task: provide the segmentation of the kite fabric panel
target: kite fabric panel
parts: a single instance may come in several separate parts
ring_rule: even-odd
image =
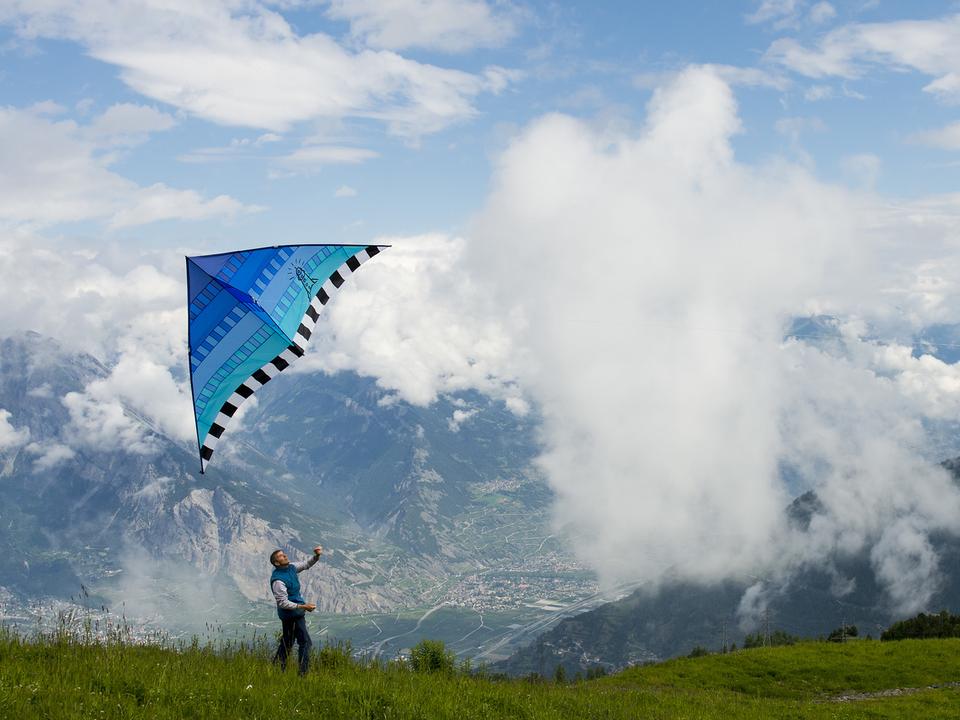
[[[322,308],[353,272],[387,246],[337,245],[287,245],[186,258],[188,297],[190,374],[202,474],[206,469],[218,442],[240,405],[263,385],[303,355]]]

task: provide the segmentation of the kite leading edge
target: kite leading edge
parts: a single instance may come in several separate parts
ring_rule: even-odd
[[[322,308],[353,272],[387,246],[337,245],[326,244],[277,246],[186,258],[188,305],[188,341],[191,385],[202,474],[210,461],[216,445],[240,405],[268,381],[303,355]]]

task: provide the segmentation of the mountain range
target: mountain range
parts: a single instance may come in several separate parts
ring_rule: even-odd
[[[211,618],[229,618],[239,624],[269,620],[273,611],[266,584],[268,552],[282,546],[297,560],[319,542],[327,548],[326,560],[304,577],[306,591],[324,612],[360,616],[419,608],[416,622],[399,634],[410,638],[428,616],[444,621],[453,637],[473,637],[457,651],[496,660],[517,646],[505,641],[547,631],[496,667],[511,673],[550,672],[560,663],[571,673],[599,665],[612,668],[689,652],[696,644],[713,648],[743,639],[737,609],[753,579],[702,587],[675,579],[655,588],[643,584],[626,598],[568,618],[588,598],[599,598],[595,578],[573,558],[571,539],[551,525],[551,491],[532,463],[538,451],[536,415],[517,417],[498,403],[473,392],[441,397],[427,408],[396,400],[373,380],[347,372],[331,375],[288,372],[274,379],[230,432],[207,474],[199,474],[195,445],[166,435],[157,423],[125,406],[123,415],[148,442],[135,449],[108,441],[76,443],[67,397],[109,377],[110,369],[92,356],[67,350],[50,338],[30,333],[0,340],[0,407],[22,438],[0,450],[0,616],[23,616],[26,608],[49,599],[65,601],[80,594],[166,628],[195,627]],[[892,620],[866,556],[835,560],[832,572],[811,567],[777,586],[771,578],[766,624],[796,635],[818,636],[847,622],[873,634]],[[935,539],[945,580],[934,602],[939,607],[960,607],[960,546],[951,538]],[[821,510],[816,496],[807,492],[785,509],[784,522],[807,523]],[[837,571],[851,580],[851,591],[838,594],[834,585]],[[796,332],[826,335],[828,321]],[[375,635],[369,646],[385,650],[393,646]],[[500,635],[491,631],[495,615],[501,620]],[[930,331],[941,340],[954,330]],[[957,475],[960,462],[946,464]]]
[[[190,608],[206,611],[213,596],[225,616],[241,616],[252,607],[269,612],[265,557],[276,547],[286,547],[296,560],[318,542],[328,548],[325,561],[303,579],[322,611],[344,613],[383,612],[435,602],[451,577],[487,571],[522,559],[525,550],[492,531],[485,540],[463,530],[464,521],[486,533],[518,516],[537,542],[548,534],[548,486],[529,469],[535,450],[532,423],[477,395],[440,399],[429,408],[381,402],[386,394],[371,380],[347,372],[334,376],[284,374],[258,395],[259,405],[247,414],[213,467],[200,475],[194,447],[165,435],[156,424],[127,407],[123,412],[149,442],[137,451],[110,441],[78,444],[69,437],[71,415],[64,398],[108,377],[109,369],[90,355],[68,351],[49,338],[30,333],[0,341],[0,407],[9,412],[9,424],[30,438],[0,452],[0,602],[25,604],[40,598],[66,598],[93,588],[107,602],[135,604],[139,613],[166,624],[181,622]],[[470,423],[453,422],[454,410],[466,408]]]

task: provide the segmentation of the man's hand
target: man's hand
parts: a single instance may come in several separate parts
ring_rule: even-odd
[[[313,612],[316,608],[316,604],[307,603],[300,606],[300,608],[308,612]]]
[[[322,546],[316,546],[313,550],[315,556],[319,557],[322,554],[323,550]]]

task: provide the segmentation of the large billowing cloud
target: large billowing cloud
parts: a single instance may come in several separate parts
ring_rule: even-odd
[[[920,421],[957,407],[955,369],[931,358],[917,360],[895,345],[885,348],[853,337],[828,350],[782,340],[788,317],[808,312],[865,313],[890,326],[958,317],[958,307],[914,300],[917,279],[927,270],[949,288],[957,285],[949,220],[930,228],[906,211],[882,213],[879,201],[819,182],[806,169],[777,161],[757,168],[737,163],[729,141],[740,129],[732,92],[713,71],[692,68],[654,95],[645,127],[633,134],[612,133],[560,115],[542,118],[517,137],[500,161],[494,191],[472,234],[467,261],[477,283],[499,301],[500,315],[520,318],[524,331],[514,337],[518,382],[536,400],[544,415],[542,466],[558,494],[557,521],[573,529],[581,555],[609,579],[631,577],[658,580],[669,574],[706,581],[821,560],[829,554],[870,550],[879,577],[890,583],[892,602],[904,609],[936,587],[936,562],[918,540],[938,531],[960,532],[960,494],[932,461]],[[815,487],[827,503],[827,515],[803,539],[783,535],[781,513],[794,491]],[[916,592],[907,598],[893,583],[894,569],[908,564],[923,554]],[[795,462],[801,486],[787,489],[779,471],[785,461]],[[904,303],[897,318],[888,317],[892,297]]]
[[[118,4],[107,0],[51,0],[42,3],[15,1],[0,6],[0,22],[12,23],[22,37],[67,38],[85,46],[93,57],[119,67],[124,81],[137,92],[217,123],[282,131],[299,122],[324,118],[356,117],[381,119],[394,134],[413,138],[475,115],[473,99],[485,92],[502,90],[510,74],[495,66],[477,74],[416,62],[388,50],[347,50],[326,33],[299,35],[280,13],[254,0],[208,0],[200,3],[181,0],[159,3],[143,0]],[[394,37],[397,18],[370,11],[349,16],[364,27],[363,35]],[[481,3],[466,3],[472,9]]]
[[[644,128],[626,134],[558,115],[542,117],[517,136],[498,162],[493,193],[465,241],[440,236],[390,239],[396,246],[365,268],[331,307],[305,367],[356,368],[407,401],[424,404],[441,393],[476,387],[522,412],[521,388],[543,413],[541,466],[557,494],[556,521],[572,532],[580,555],[607,579],[681,577],[705,582],[761,574],[783,578],[799,567],[853,554],[868,554],[895,610],[914,611],[931,598],[941,576],[931,535],[960,532],[960,493],[935,462],[958,450],[929,438],[923,422],[955,417],[960,395],[956,368],[931,356],[913,357],[910,339],[920,327],[960,320],[956,239],[960,206],[951,195],[899,204],[818,181],[808,168],[777,160],[755,167],[736,161],[730,140],[741,129],[733,93],[714,68],[689,68],[655,93]],[[836,340],[782,340],[791,317],[816,313],[836,314]],[[815,488],[826,508],[806,532],[786,528],[782,511],[795,494]],[[753,589],[753,606],[770,595],[760,584]],[[864,338],[882,331],[884,343]],[[849,584],[837,577],[838,592]]]

